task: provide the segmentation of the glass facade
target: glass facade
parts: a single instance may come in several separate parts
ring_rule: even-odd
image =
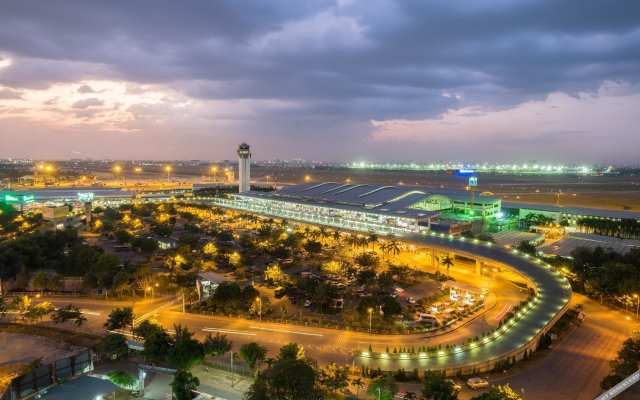
[[[249,197],[236,195],[229,199],[219,198],[212,198],[213,202],[221,206],[241,210],[274,216],[274,217],[301,221],[310,223],[336,227],[358,231],[401,235],[405,233],[414,233],[429,230],[429,221],[410,218],[382,215],[369,212],[365,209],[359,210],[344,209],[330,205],[308,204],[296,202],[291,202],[274,199]]]

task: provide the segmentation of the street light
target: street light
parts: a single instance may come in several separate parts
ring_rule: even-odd
[[[142,168],[140,167],[135,167],[134,170],[138,177],[138,182],[140,182],[140,174],[142,170]]]
[[[368,308],[369,318],[369,332],[371,335],[372,331],[372,316],[373,308]]]
[[[120,166],[116,166],[115,165],[114,170],[116,173],[116,180],[119,180],[119,174],[122,169]]]
[[[211,166],[211,169],[213,177],[213,181],[216,182],[216,176],[217,170],[217,166],[213,166],[212,168]]]
[[[305,182],[309,182],[311,179],[311,177],[309,175],[305,175]]]
[[[170,172],[172,171],[172,167],[170,166],[165,166],[164,170],[167,172],[167,180],[170,181]]]
[[[637,299],[637,303],[636,318],[638,321],[638,316],[640,309],[640,296],[639,298],[638,294],[634,294],[634,296],[633,297]]]
[[[262,301],[260,296],[258,296],[257,298],[256,296],[256,301],[260,302],[259,303],[259,319],[260,323],[262,321],[261,317]]]

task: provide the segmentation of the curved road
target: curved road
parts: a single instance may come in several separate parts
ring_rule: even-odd
[[[531,280],[537,288],[539,300],[528,312],[497,339],[466,351],[438,357],[420,358],[378,358],[356,357],[357,363],[389,370],[418,368],[422,369],[453,368],[478,364],[516,350],[527,344],[552,320],[567,306],[571,298],[571,292],[565,279],[552,268],[534,260],[489,244],[434,235],[410,234],[401,239],[420,245],[482,259],[505,266]],[[308,353],[322,363],[346,361],[350,363],[354,360],[350,354],[350,350],[367,350],[370,344],[375,351],[382,351],[386,348],[427,346],[439,343],[463,343],[469,336],[478,334],[466,326],[440,337],[430,338],[423,334],[401,335],[372,335],[363,332],[345,331],[303,326],[272,323],[263,323],[253,320],[223,318],[164,311],[155,316],[168,329],[176,322],[187,326],[201,338],[208,333],[220,332],[228,335],[236,345],[252,341],[264,342],[275,354],[280,346],[293,341],[300,343],[308,349]],[[98,328],[100,324],[92,319],[103,320],[108,312],[101,310],[100,316],[88,316],[90,328]],[[135,315],[140,315],[152,308],[152,301],[138,303]],[[89,305],[78,299],[74,303],[87,308],[95,308],[99,304]],[[114,303],[101,303],[102,307],[112,307]],[[67,300],[55,299],[55,303],[69,302]]]

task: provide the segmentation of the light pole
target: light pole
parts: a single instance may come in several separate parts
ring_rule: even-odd
[[[121,167],[119,166],[115,166],[114,169],[116,173],[116,181],[120,180],[119,179],[119,174],[121,170]]]
[[[234,353],[232,349],[230,352],[230,357],[231,375],[231,387],[234,387],[234,363],[233,365],[234,359]]]
[[[261,298],[259,295],[256,299],[259,303],[259,313],[258,311],[259,316],[259,320],[260,322],[262,321],[261,316],[262,303]]]
[[[640,309],[640,296],[639,298],[638,294],[634,294],[634,298],[638,299],[637,300],[636,318],[637,321]]]
[[[369,318],[369,333],[372,334],[372,316],[373,308],[368,308]]]
[[[140,167],[136,167],[134,170],[137,175],[138,179],[138,184],[140,181],[140,174],[142,170],[142,168]]]
[[[163,169],[167,172],[167,179],[170,183],[170,173],[172,169],[172,167],[171,166],[167,166]]]
[[[216,178],[217,168],[218,167],[215,166],[211,167],[211,169],[213,178],[213,182],[216,182]]]

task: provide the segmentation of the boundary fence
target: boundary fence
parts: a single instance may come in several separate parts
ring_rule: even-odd
[[[38,367],[19,376],[12,379],[8,388],[0,400],[19,400],[32,395],[55,384],[61,383],[71,378],[91,371],[93,367],[92,362],[92,355],[90,350],[84,350],[81,352],[52,362]]]

